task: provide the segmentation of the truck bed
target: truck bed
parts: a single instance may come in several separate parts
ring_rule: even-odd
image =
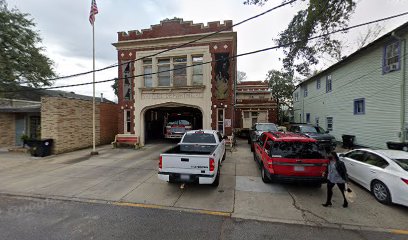
[[[217,146],[218,145],[206,145],[188,144],[180,144],[164,152],[164,154],[174,154],[193,155],[209,155],[213,154]]]

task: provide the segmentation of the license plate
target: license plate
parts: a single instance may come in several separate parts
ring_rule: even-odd
[[[180,175],[180,179],[183,180],[189,180],[190,178],[190,176],[188,175]]]
[[[303,166],[294,166],[294,171],[301,172],[299,171],[304,171],[305,170]]]

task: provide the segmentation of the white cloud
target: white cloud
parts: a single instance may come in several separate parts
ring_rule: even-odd
[[[116,1],[110,0],[97,0],[99,13],[96,17],[96,46],[97,68],[117,63],[117,52],[111,44],[117,41],[117,32],[143,29],[148,28],[166,18],[179,17],[199,23],[205,23],[215,21],[231,20],[235,23],[264,11],[280,3],[280,1],[269,1],[264,7],[242,5],[243,0],[207,0],[203,1],[181,0],[164,1],[154,0],[141,0],[137,1],[127,0]],[[29,13],[36,23],[48,55],[55,61],[55,68],[60,75],[67,75],[78,72],[88,71],[92,69],[92,37],[91,26],[88,20],[91,1],[75,0],[40,0],[32,1],[8,0],[9,6],[15,6],[23,12]],[[271,39],[277,38],[279,32],[283,31],[297,10],[295,6],[287,6],[234,28],[238,35],[238,53],[243,53],[276,45]],[[281,63],[279,59],[283,57],[282,50],[275,50],[238,58],[238,69],[247,73],[249,80],[264,80],[268,69],[281,69]],[[408,6],[405,1],[397,0],[372,0],[368,1],[359,1],[351,22],[353,24],[359,23],[395,14],[408,10]],[[97,85],[97,95],[103,92],[106,97],[114,100],[114,95],[109,83]],[[93,80],[91,74],[79,78],[57,81],[56,85],[85,82]],[[405,17],[383,23],[386,32],[408,20],[408,17]],[[105,72],[97,73],[97,81],[117,77],[117,68]],[[92,95],[92,85],[66,89],[74,92],[88,95]],[[353,41],[363,29],[349,31],[346,38]]]

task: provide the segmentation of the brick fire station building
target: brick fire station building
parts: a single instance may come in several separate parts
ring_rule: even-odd
[[[153,25],[148,29],[118,33],[118,42],[114,43],[118,53],[119,72],[118,103],[120,108],[119,119],[119,133],[131,133],[139,137],[139,142],[141,146],[152,140],[162,138],[164,125],[169,114],[189,115],[193,117],[193,127],[197,129],[215,129],[231,136],[234,122],[234,85],[236,77],[236,59],[232,57],[237,53],[237,35],[232,28],[232,21],[216,22],[211,22],[206,25],[198,24],[178,18],[162,20],[159,25]],[[224,31],[192,43],[188,43],[220,30]],[[183,44],[187,44],[182,47],[174,48]],[[172,49],[162,53],[162,51]]]

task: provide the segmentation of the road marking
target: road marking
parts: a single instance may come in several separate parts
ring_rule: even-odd
[[[395,234],[408,235],[408,230],[402,230],[394,229],[390,231],[392,232],[391,233]]]
[[[219,216],[230,217],[231,217],[231,213],[227,212],[215,211],[204,210],[188,209],[177,208],[161,206],[160,205],[144,204],[139,203],[121,202],[113,202],[110,204],[118,206],[135,207],[144,208],[161,209],[174,210],[178,210],[186,212],[202,214]]]

